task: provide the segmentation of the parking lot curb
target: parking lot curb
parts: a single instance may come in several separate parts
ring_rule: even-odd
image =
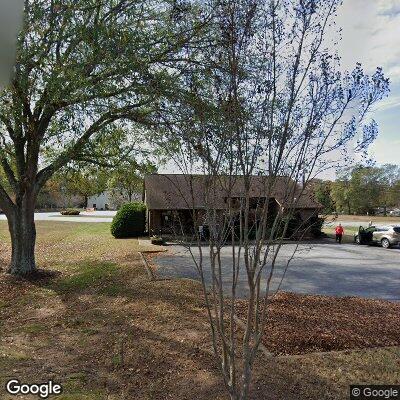
[[[146,272],[150,280],[152,281],[156,280],[156,277],[154,272],[150,266],[143,253],[144,252],[139,252],[140,255],[142,259],[144,266],[146,270]]]

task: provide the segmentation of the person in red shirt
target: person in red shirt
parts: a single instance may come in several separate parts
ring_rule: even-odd
[[[340,245],[342,241],[342,237],[344,233],[344,230],[340,223],[339,224],[335,229],[336,238],[336,242],[339,242]]]

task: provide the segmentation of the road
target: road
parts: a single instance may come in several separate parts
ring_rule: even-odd
[[[291,257],[295,248],[294,244],[287,244],[283,246],[278,256],[278,261],[271,288],[276,289],[282,280],[281,290],[300,293],[342,296],[357,296],[390,300],[400,300],[400,248],[386,249],[374,246],[359,246],[352,244],[344,244],[340,245],[329,239],[317,244],[302,244],[289,265],[285,276],[282,281],[283,273],[287,262]],[[160,255],[154,259],[157,266],[157,272],[160,277],[180,277],[198,279],[198,275],[190,255],[184,247],[174,245],[169,247],[169,254]],[[227,291],[231,283],[231,248],[227,247],[222,250],[223,280]],[[238,283],[238,289],[239,297],[246,296],[247,286],[245,272],[242,265]],[[204,263],[205,279],[210,283],[210,276],[209,257],[205,256]],[[266,282],[266,274],[263,275],[262,282],[264,287]],[[194,249],[195,257],[198,257],[198,250]],[[206,246],[203,253],[207,254]]]
[[[54,212],[40,213],[42,212],[35,213],[35,221],[41,221],[64,222],[81,222],[83,223],[88,222],[92,222],[96,223],[101,222],[111,222],[113,217],[116,213],[116,211],[96,211],[92,212],[83,212],[78,216],[63,216],[58,212]],[[5,214],[0,214],[0,220],[6,220]]]

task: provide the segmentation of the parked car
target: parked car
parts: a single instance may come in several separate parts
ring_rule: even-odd
[[[391,246],[400,245],[400,226],[394,225],[388,225],[379,227],[373,226],[366,228],[360,226],[358,232],[354,235],[354,239],[355,243],[360,244],[381,244],[385,248],[390,248]]]

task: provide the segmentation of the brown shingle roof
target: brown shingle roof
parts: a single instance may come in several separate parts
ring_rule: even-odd
[[[204,208],[206,204],[211,204],[218,209],[224,209],[226,206],[225,199],[228,197],[242,197],[245,191],[244,176],[238,176],[232,177],[222,176],[214,177],[214,185],[210,181],[211,177],[206,175],[160,174],[145,175],[146,204],[149,210],[160,210],[197,209]],[[304,190],[300,196],[301,190],[290,178],[284,177],[278,177],[273,180],[263,176],[252,176],[250,179],[250,198],[266,197],[275,198],[281,206],[286,207],[292,203],[293,190],[295,193],[295,208],[305,208],[314,209],[321,208],[321,206],[308,191]]]

